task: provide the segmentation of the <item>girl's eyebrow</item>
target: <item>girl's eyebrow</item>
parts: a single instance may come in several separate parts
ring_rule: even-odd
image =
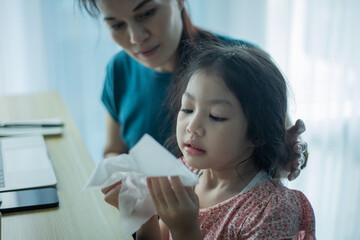
[[[213,105],[225,105],[231,108],[233,108],[233,104],[229,101],[224,99],[211,99],[207,101],[208,104]],[[186,92],[182,95],[192,100],[193,102],[195,99],[195,97],[188,92]]]
[[[141,8],[146,4],[152,1],[153,0],[144,0],[138,4],[132,11],[134,12]],[[112,21],[117,19],[114,17],[104,17],[104,21]]]

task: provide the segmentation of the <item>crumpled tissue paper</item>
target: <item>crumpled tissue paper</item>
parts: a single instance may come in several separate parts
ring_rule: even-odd
[[[111,185],[122,180],[122,184],[119,197],[120,229],[125,236],[130,236],[135,232],[156,213],[146,182],[146,177],[175,176],[179,176],[184,186],[192,186],[198,184],[198,179],[197,175],[193,173],[182,163],[149,135],[145,134],[134,147],[130,150],[129,154],[122,154],[116,157],[104,159],[99,163],[85,186],[83,190],[100,189]]]

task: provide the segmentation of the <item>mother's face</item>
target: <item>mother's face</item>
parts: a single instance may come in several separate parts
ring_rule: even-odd
[[[109,27],[112,37],[128,54],[142,64],[158,71],[173,71],[174,66],[176,61],[177,51],[181,36],[183,27],[181,13],[183,6],[183,0],[97,0],[96,3],[106,23]]]

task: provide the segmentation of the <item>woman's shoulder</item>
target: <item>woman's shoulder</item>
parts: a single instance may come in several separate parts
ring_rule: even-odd
[[[122,50],[118,52],[109,60],[108,65],[108,67],[124,67],[135,63],[133,63],[134,60],[123,50]]]
[[[113,56],[110,60],[107,65],[107,71],[116,72],[117,74],[121,73],[125,74],[129,74],[131,75],[136,73],[138,75],[145,74],[145,76],[152,76],[153,78],[168,79],[171,75],[171,73],[165,72],[158,72],[151,68],[145,66],[140,63],[132,57],[129,55],[123,50],[121,50]]]
[[[203,30],[201,30],[200,32],[199,30],[199,35],[198,40],[200,41],[200,45],[202,43],[206,43],[209,41],[216,44],[218,43],[223,45],[232,46],[236,46],[252,48],[253,47],[261,49],[260,48],[260,47],[254,43],[251,42],[243,39],[237,39],[233,37],[223,34],[216,33]]]
[[[148,76],[150,71],[151,73],[153,70],[146,67],[141,64],[134,59],[123,50],[121,50],[112,57],[109,61],[106,68],[107,76],[111,76],[114,78],[119,78],[123,80],[125,79],[129,79],[133,78],[128,76],[139,76],[143,74],[145,74],[145,76]]]
[[[253,47],[260,48],[257,45],[249,41],[241,39],[236,39],[232,37],[220,34],[214,34],[220,41],[222,43],[226,45],[233,46],[251,47]]]

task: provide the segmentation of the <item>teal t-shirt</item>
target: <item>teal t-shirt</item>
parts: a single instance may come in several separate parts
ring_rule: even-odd
[[[129,148],[132,148],[145,133],[149,134],[162,145],[172,133],[172,122],[165,122],[168,114],[167,109],[164,102],[170,82],[172,74],[170,73],[157,72],[150,68],[145,67],[129,56],[123,50],[112,58],[108,64],[106,74],[102,96],[102,100],[111,117],[120,124],[122,139]],[[222,36],[217,35],[222,42],[227,45],[233,45],[231,44],[255,46],[248,42],[237,40]]]
[[[169,85],[172,73],[158,72],[150,68],[145,67],[129,56],[123,50],[112,58],[107,67],[107,71],[102,96],[102,100],[106,108],[115,121],[119,123],[121,127],[121,132],[123,140],[129,148],[133,147],[142,136],[146,133],[153,137],[162,144],[168,138],[171,131],[172,123],[167,124],[163,130],[161,127],[167,116],[166,106],[164,106],[164,100],[166,96],[166,91]]]

